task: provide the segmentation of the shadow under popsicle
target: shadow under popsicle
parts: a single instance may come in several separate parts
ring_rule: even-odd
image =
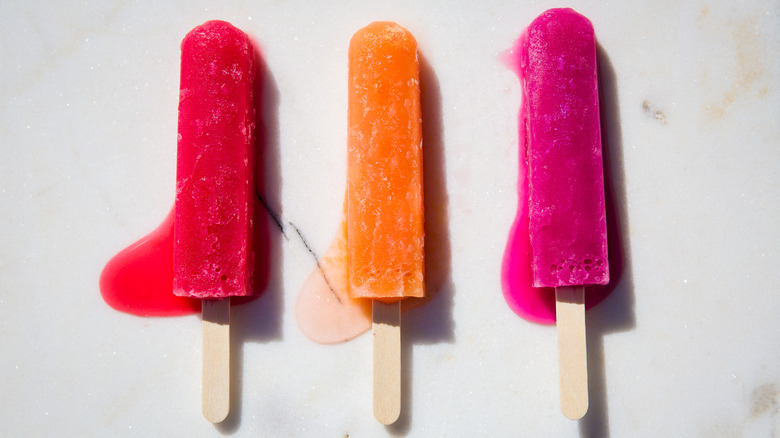
[[[628,232],[627,203],[621,126],[616,75],[612,63],[603,47],[597,43],[597,53],[603,157],[604,163],[608,245],[611,281],[619,282],[614,290],[601,304],[590,309],[586,315],[586,331],[588,360],[589,410],[579,423],[580,437],[609,438],[609,415],[607,399],[607,385],[605,367],[604,338],[607,334],[631,330],[636,327],[634,286],[631,259],[631,246]]]
[[[413,368],[413,348],[415,344],[454,343],[454,323],[452,315],[454,288],[451,276],[451,256],[449,226],[449,199],[446,188],[446,173],[441,110],[441,96],[438,78],[425,56],[419,52],[423,146],[425,233],[425,267],[426,293],[431,297],[423,306],[416,306],[403,312],[401,341],[402,349],[402,401],[401,414],[397,422],[385,427],[392,435],[406,435],[411,428],[414,395],[413,390],[414,373]]]
[[[231,329],[230,398],[231,408],[227,418],[215,426],[224,436],[237,432],[241,422],[244,389],[243,378],[244,369],[243,356],[244,345],[249,342],[266,343],[282,340],[282,325],[283,303],[281,278],[282,264],[282,232],[278,224],[277,214],[281,209],[281,182],[278,122],[279,92],[273,75],[268,69],[256,43],[255,48],[256,69],[255,76],[255,124],[256,128],[255,161],[254,243],[255,263],[253,282],[254,293],[260,297],[231,308]]]

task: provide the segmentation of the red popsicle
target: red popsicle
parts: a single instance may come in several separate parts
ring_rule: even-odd
[[[254,49],[247,35],[227,22],[209,21],[197,27],[187,34],[182,42],[176,198],[174,232],[174,294],[203,299],[203,413],[209,421],[220,422],[227,416],[229,409],[229,297],[250,295],[253,262],[252,235],[254,145]]]

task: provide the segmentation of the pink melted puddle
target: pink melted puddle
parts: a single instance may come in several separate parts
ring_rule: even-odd
[[[325,253],[317,262],[317,266],[310,274],[302,286],[296,301],[295,313],[298,326],[307,337],[315,342],[328,344],[348,341],[368,330],[371,326],[371,302],[367,300],[354,300],[347,295],[348,282],[347,259],[347,226],[345,217],[342,217],[338,233]]]
[[[511,309],[520,316],[532,322],[543,324],[554,324],[556,320],[554,288],[538,288],[532,286],[532,281],[528,210],[525,202],[520,202],[516,219],[510,231],[502,265],[502,287],[504,298]],[[586,308],[591,308],[605,299],[614,289],[620,278],[623,268],[622,252],[616,225],[617,218],[608,191],[606,203],[607,213],[608,253],[610,272],[610,283],[603,286],[590,286],[586,288]],[[518,192],[518,199],[526,200],[525,163],[522,163],[519,177],[521,182]]]
[[[332,242],[302,286],[296,302],[295,315],[299,328],[310,339],[321,344],[330,344],[348,341],[369,330],[372,324],[371,301],[364,299],[353,299],[348,296],[347,217],[343,214],[337,234]],[[424,304],[434,296],[443,282],[445,269],[433,257],[429,256],[429,251],[435,251],[436,243],[440,237],[426,227],[426,298],[407,298],[402,301],[402,310],[405,311]],[[428,263],[429,258],[434,261]]]
[[[531,253],[527,199],[528,191],[526,152],[526,132],[525,95],[518,116],[519,161],[518,170],[518,208],[515,220],[510,230],[502,264],[501,279],[503,295],[510,308],[521,317],[532,322],[543,324],[554,324],[556,320],[554,288],[539,288],[532,286]],[[610,283],[602,286],[587,286],[585,304],[588,309],[603,301],[615,288],[620,279],[624,266],[621,240],[612,187],[612,179],[609,172],[607,143],[602,136],[602,146],[605,159],[605,203],[607,219],[608,250]],[[523,80],[519,62],[525,35],[524,33],[510,50],[501,55],[501,60]],[[602,112],[602,128],[605,123]]]

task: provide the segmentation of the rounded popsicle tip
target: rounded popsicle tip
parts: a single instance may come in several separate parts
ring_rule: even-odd
[[[353,36],[350,42],[350,54],[354,55],[377,51],[377,50],[412,51],[416,54],[417,44],[416,40],[412,34],[406,29],[395,22],[385,21],[376,21],[358,30]]]
[[[593,28],[592,24],[588,18],[571,8],[553,8],[545,11],[532,21],[528,28],[529,32],[537,28],[544,28],[549,29],[552,27],[569,29],[568,31],[588,32],[593,33]]]
[[[214,35],[212,34],[226,35],[247,36],[244,32],[226,21],[218,20],[209,20],[194,28],[185,36],[184,40],[187,41],[191,36]]]
[[[181,47],[183,55],[191,54],[195,55],[209,53],[216,57],[222,51],[233,49],[237,51],[241,56],[249,58],[253,63],[254,51],[252,42],[246,33],[228,22],[219,20],[211,20],[197,26],[187,33],[181,43]],[[204,58],[201,62],[206,62],[209,60]]]

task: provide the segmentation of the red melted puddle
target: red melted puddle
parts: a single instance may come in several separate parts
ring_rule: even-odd
[[[532,286],[531,253],[527,199],[528,188],[526,159],[525,155],[526,145],[524,100],[518,115],[519,162],[518,169],[518,211],[510,231],[503,258],[501,278],[504,298],[511,309],[520,316],[532,322],[543,324],[554,324],[556,320],[554,288],[539,288]],[[605,204],[607,219],[608,251],[610,283],[603,286],[590,286],[586,288],[585,300],[586,308],[591,308],[605,299],[615,288],[621,277],[624,265],[621,238],[618,226],[618,218],[614,202],[614,194],[608,156],[608,143],[604,137],[604,118],[602,112],[602,145],[604,160],[605,182]],[[523,40],[522,35],[511,50],[501,56],[502,61],[522,79],[519,61]]]
[[[123,312],[141,316],[173,316],[190,314],[200,312],[201,306],[200,300],[175,296],[172,292],[173,276],[173,209],[158,228],[117,254],[107,263],[100,276],[100,290],[105,302],[113,308]]]
[[[199,313],[201,309],[201,300],[176,296],[172,292],[173,278],[173,209],[158,228],[120,252],[107,263],[101,274],[99,282],[102,297],[107,304],[118,311],[140,316],[178,316]],[[243,304],[258,297],[231,298],[231,304]]]

